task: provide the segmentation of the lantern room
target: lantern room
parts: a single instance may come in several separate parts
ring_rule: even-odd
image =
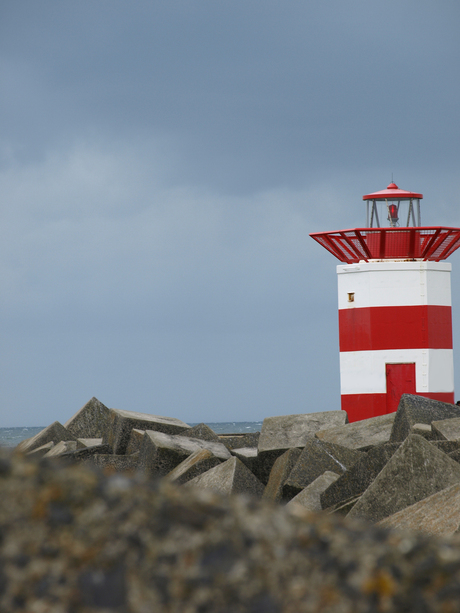
[[[376,227],[381,227],[381,221],[386,220],[389,226],[393,228],[402,226],[409,227],[421,227],[420,201],[424,196],[418,193],[405,191],[398,188],[396,184],[392,182],[383,190],[363,196],[363,200],[367,203],[367,225],[369,228]]]
[[[438,262],[447,258],[460,246],[460,229],[438,226],[421,227],[420,199],[424,198],[422,194],[399,189],[396,184],[390,183],[386,189],[362,196],[367,206],[366,227],[333,231],[312,233],[310,236],[341,261],[349,264],[364,261],[388,259],[405,259],[414,260],[418,259]]]

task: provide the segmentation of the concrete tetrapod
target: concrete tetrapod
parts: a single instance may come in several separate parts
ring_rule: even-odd
[[[171,435],[180,434],[191,428],[190,426],[178,419],[115,409],[110,409],[110,416],[109,425],[103,436],[103,443],[109,445],[112,449],[114,454],[124,454],[128,445],[132,429],[156,431]]]
[[[243,494],[261,497],[264,489],[263,485],[237,457],[232,458],[201,475],[187,482],[183,487],[196,487],[213,490],[227,495],[234,494]]]
[[[408,436],[353,507],[348,516],[367,519],[377,522],[445,488],[460,482],[460,465],[419,435],[412,434]]]
[[[268,482],[264,490],[263,497],[265,499],[275,501],[282,501],[282,496],[283,488],[286,480],[289,476],[301,453],[301,450],[297,448],[293,448],[288,450],[279,457],[277,459],[274,463]]]
[[[396,528],[404,530],[415,530],[424,532],[431,535],[438,535],[449,536],[460,531],[460,483],[456,483],[394,514],[379,522],[380,526],[388,528]]]
[[[203,449],[208,449],[218,458],[223,461],[230,459],[230,453],[226,447],[222,444],[178,435],[169,435],[161,432],[151,431],[146,431],[143,437],[141,446],[139,452],[139,465],[140,469],[145,471],[148,475],[157,477],[164,476],[170,472],[179,464],[194,452]]]
[[[16,449],[18,452],[27,453],[50,442],[56,444],[63,441],[77,440],[59,421],[56,421],[51,424],[32,437],[23,441],[17,445]]]
[[[306,444],[289,476],[286,480],[283,489],[283,498],[288,500],[292,498],[326,471],[330,471],[340,475],[350,468],[362,457],[363,453],[358,451],[352,450],[335,444],[323,442],[315,438],[310,438]]]
[[[93,397],[63,425],[75,438],[83,438],[102,437],[108,426],[109,422],[109,409],[101,402],[97,398]]]
[[[264,483],[268,482],[270,471],[276,459],[290,448],[303,448],[307,442],[317,431],[343,425],[349,421],[345,411],[330,411],[307,414],[302,414],[268,417],[263,422],[258,444],[259,464],[261,473]]]
[[[362,494],[374,480],[398,448],[400,444],[391,444],[387,443],[375,447],[362,456],[358,461],[345,472],[321,494],[321,500],[322,508],[326,509],[339,506],[343,503]]]
[[[165,476],[165,480],[173,482],[179,485],[187,482],[215,467],[221,464],[221,462],[209,449],[199,449],[190,455]]]
[[[322,510],[320,496],[327,488],[339,478],[339,475],[330,471],[326,471],[298,494],[290,501],[285,505],[290,508],[294,505],[299,505],[311,511],[318,512]]]
[[[377,445],[388,442],[391,434],[396,413],[392,413],[358,421],[338,427],[318,431],[315,435],[317,439],[327,442],[341,445],[350,449],[365,451]]]
[[[417,424],[425,424],[430,425],[435,421],[460,417],[460,407],[450,404],[416,395],[402,394],[396,414],[390,439],[390,442],[402,442],[410,433],[412,428]]]
[[[455,418],[447,419],[432,422],[431,426],[434,436],[438,439],[443,440],[456,441],[460,439],[460,416]]]

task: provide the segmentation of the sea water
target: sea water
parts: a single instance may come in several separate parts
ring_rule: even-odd
[[[44,426],[40,427],[22,427],[0,428],[0,446],[14,447],[23,440],[32,437],[43,430]],[[208,422],[207,425],[217,434],[242,434],[252,432],[256,432],[261,430],[262,422]],[[198,424],[190,423],[191,427]]]

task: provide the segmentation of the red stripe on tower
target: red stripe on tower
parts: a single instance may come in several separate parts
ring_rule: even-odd
[[[362,351],[392,349],[398,348],[402,349],[419,348],[452,349],[452,318],[451,307],[434,305],[415,305],[417,306],[369,307],[339,310],[339,326],[340,334],[339,339],[340,351]]]

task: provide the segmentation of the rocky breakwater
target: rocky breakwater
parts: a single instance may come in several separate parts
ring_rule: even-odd
[[[0,611],[144,612],[246,612],[257,613],[336,611],[460,611],[460,473],[460,407],[405,394],[396,413],[349,424],[345,412],[337,411],[266,418],[259,434],[219,436],[204,424],[192,427],[177,419],[109,409],[94,397],[63,425],[56,422],[0,460]]]

